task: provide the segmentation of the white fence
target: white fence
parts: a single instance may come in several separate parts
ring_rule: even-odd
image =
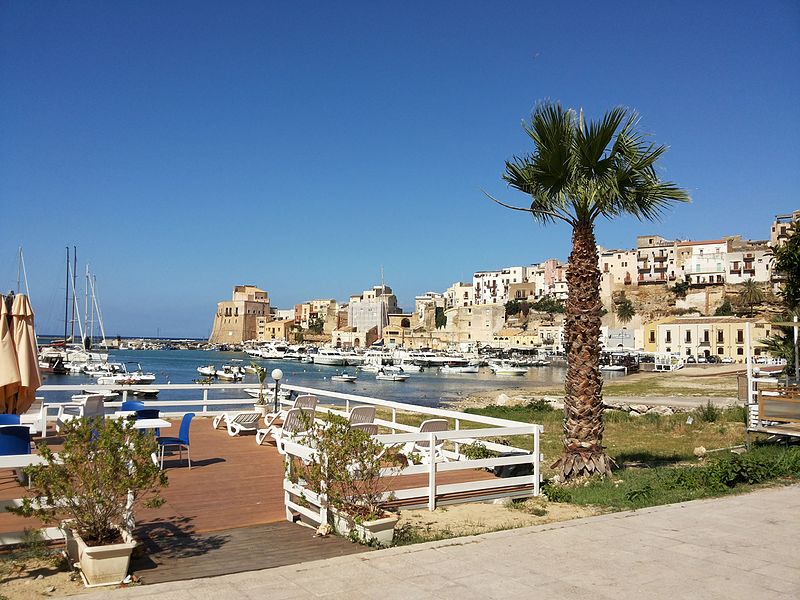
[[[431,448],[441,444],[446,445],[442,451],[449,461],[430,460],[428,464],[410,465],[386,476],[401,477],[426,474],[427,485],[401,488],[387,494],[387,501],[407,507],[426,507],[432,510],[438,505],[505,497],[526,497],[538,495],[542,478],[540,444],[541,425],[455,411],[384,400],[377,398],[291,385],[280,385],[280,391],[314,394],[321,400],[316,410],[346,415],[355,405],[372,405],[383,412],[374,422],[389,432],[376,436],[376,440],[387,446],[397,446],[417,442],[428,442]],[[254,399],[243,393],[232,398],[212,399],[209,394],[216,391],[227,392],[257,387],[250,384],[207,384],[136,385],[132,390],[159,390],[162,395],[174,396],[173,392],[187,392],[176,398],[145,400],[147,407],[160,408],[164,417],[178,417],[193,410],[198,416],[211,416],[243,409],[253,404]],[[325,498],[287,479],[284,483],[288,519],[293,510],[317,522],[325,522],[327,507]],[[107,390],[109,386],[65,385],[45,385],[37,392],[42,396],[41,419],[53,420],[59,403],[47,399],[52,392],[80,393]],[[420,433],[417,427],[402,422],[398,417],[409,414],[448,419],[454,429],[438,432]],[[479,441],[488,449],[499,455],[491,458],[469,459],[460,452],[462,446]],[[511,467],[517,465],[528,474],[497,478],[488,477],[485,470],[497,467]],[[306,460],[314,450],[298,442],[286,442],[287,460],[294,456]],[[491,439],[530,435],[530,446],[522,448]],[[123,391],[119,400],[106,402],[107,408],[118,408],[129,396],[129,391]],[[458,482],[442,482],[440,475],[459,472]],[[282,394],[279,402],[284,409],[292,402]],[[269,391],[268,404],[274,402],[274,388]],[[303,505],[311,503],[318,508],[314,511]]]

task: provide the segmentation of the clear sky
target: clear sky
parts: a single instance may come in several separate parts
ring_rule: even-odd
[[[565,260],[571,239],[565,226],[542,227],[485,199],[482,190],[524,204],[526,198],[501,183],[504,160],[531,148],[520,126],[538,100],[551,98],[595,116],[620,103],[640,111],[644,129],[672,148],[662,163],[664,176],[689,189],[694,203],[676,208],[657,224],[640,224],[631,218],[598,224],[598,242],[607,247],[632,247],[639,232],[699,240],[732,234],[764,240],[774,215],[799,208],[800,150],[800,3],[786,2],[307,2],[111,2],[6,0],[0,4],[0,201],[4,227],[0,240],[0,289],[16,288],[17,246],[23,246],[39,331],[58,332],[63,328],[64,246],[78,245],[79,263],[91,262],[108,331],[112,335],[206,336],[218,300],[228,298],[233,284],[250,283],[265,288],[278,308],[317,297],[345,298],[380,282],[380,267],[405,308],[417,294],[471,278],[472,271],[536,262],[552,256]]]

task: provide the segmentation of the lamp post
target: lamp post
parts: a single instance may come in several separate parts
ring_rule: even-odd
[[[281,369],[277,368],[271,372],[271,376],[275,381],[274,409],[275,414],[279,412],[279,391],[280,381],[283,377],[283,373]]]

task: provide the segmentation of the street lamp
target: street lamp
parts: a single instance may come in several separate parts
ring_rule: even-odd
[[[275,381],[274,411],[277,414],[279,411],[279,391],[280,381],[283,377],[283,373],[281,369],[277,368],[271,372],[271,376]]]

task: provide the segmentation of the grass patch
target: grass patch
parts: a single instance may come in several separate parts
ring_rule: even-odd
[[[695,466],[659,467],[646,469],[628,468],[615,472],[612,477],[605,479],[592,479],[582,485],[568,486],[545,486],[545,492],[551,501],[605,507],[614,510],[628,510],[718,496],[744,491],[756,485],[772,481],[800,479],[800,447],[790,447],[770,445],[757,445],[744,455],[729,453],[715,458],[704,464]]]
[[[605,431],[604,440],[607,450],[621,467],[629,463],[645,463],[649,465],[672,464],[695,460],[693,452],[696,447],[702,446],[710,450],[740,445],[746,442],[745,418],[746,412],[743,407],[720,409],[715,408],[714,420],[709,422],[693,415],[693,423],[687,423],[688,413],[679,413],[665,416],[654,414],[632,417],[626,411],[606,410],[604,414]],[[562,439],[563,411],[542,406],[538,401],[526,405],[516,406],[492,406],[466,409],[468,413],[541,424],[545,427],[541,439],[541,450],[546,456],[543,464],[545,477],[553,473],[548,468],[562,452]],[[530,436],[518,436],[507,439],[511,444],[524,448],[532,447]]]

